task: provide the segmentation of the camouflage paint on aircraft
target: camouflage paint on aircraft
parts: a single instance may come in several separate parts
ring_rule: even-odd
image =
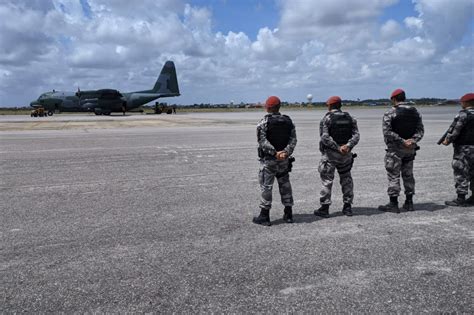
[[[111,89],[89,90],[85,91],[69,92],[55,91],[43,93],[37,100],[30,103],[31,108],[42,107],[51,114],[56,111],[59,112],[85,112],[90,111],[95,113],[108,115],[112,112],[123,112],[133,109],[162,97],[172,97],[180,95],[175,67],[173,61],[167,61],[164,66],[152,90],[139,91],[127,93],[122,93],[117,90]]]

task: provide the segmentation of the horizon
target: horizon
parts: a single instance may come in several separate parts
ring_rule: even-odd
[[[178,104],[168,100],[171,98],[162,98],[162,101],[157,100],[143,105],[137,108],[151,108],[155,106],[155,102],[162,104],[166,104],[170,106],[174,105],[182,107],[202,106],[200,105],[209,106],[221,106],[225,105],[231,107],[236,107],[244,105],[264,105],[264,101],[250,102],[218,103],[198,103]],[[362,106],[381,106],[391,102],[389,98],[370,98],[361,100],[347,99],[342,99],[343,106],[349,106],[353,103],[360,103],[355,106],[361,105]],[[423,100],[428,101],[428,100],[442,102],[459,102],[459,98],[452,99],[448,98],[421,97],[419,98],[406,98],[407,102],[415,102],[414,105],[423,105],[433,103],[424,103],[416,104],[416,102],[423,101]],[[307,101],[294,101],[282,100],[282,106],[307,105],[317,106],[321,105],[325,105],[326,100],[312,100],[311,102]],[[16,105],[8,106],[0,104],[0,109],[31,109],[30,105],[22,105],[24,106]],[[371,105],[367,105],[368,102],[378,102],[384,104]],[[55,91],[59,93],[64,91]]]

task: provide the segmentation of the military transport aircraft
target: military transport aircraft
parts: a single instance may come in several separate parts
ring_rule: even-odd
[[[117,90],[111,89],[88,90],[86,91],[68,92],[55,91],[44,93],[35,101],[31,102],[30,106],[34,108],[43,107],[51,117],[54,112],[93,112],[97,115],[110,115],[111,112],[124,112],[133,109],[159,98],[166,97],[172,97],[180,95],[175,67],[173,61],[167,61],[164,66],[152,90],[139,91],[127,93],[122,93]]]

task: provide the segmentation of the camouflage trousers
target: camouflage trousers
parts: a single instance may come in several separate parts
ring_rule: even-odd
[[[318,170],[320,174],[322,184],[322,188],[320,194],[320,201],[321,205],[331,205],[331,200],[332,188],[336,169],[338,170],[343,197],[343,202],[346,203],[352,204],[354,195],[353,192],[353,182],[351,174],[351,170],[353,161],[352,155],[341,156],[341,159],[333,160],[329,159],[324,153],[319,164]]]
[[[388,178],[388,188],[387,192],[390,197],[398,197],[400,193],[401,189],[400,182],[400,173],[403,180],[403,183],[406,195],[411,195],[415,194],[415,181],[413,173],[413,166],[415,155],[415,153],[410,152],[406,153],[388,150],[385,156],[385,168],[387,172]]]
[[[288,168],[288,159],[282,161],[272,160],[261,160],[261,166],[259,172],[259,182],[261,190],[261,195],[260,208],[268,210],[272,207],[272,191],[275,178],[277,179],[282,204],[285,206],[293,206],[294,202],[293,201],[292,189],[289,177]]]
[[[474,191],[474,145],[464,145],[462,146],[455,146],[452,165],[454,173],[455,185],[457,195],[458,194],[466,195],[468,194],[469,186],[471,191]]]

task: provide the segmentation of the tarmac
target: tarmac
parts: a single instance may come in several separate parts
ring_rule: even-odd
[[[354,151],[358,154],[352,173],[355,187],[354,217],[343,216],[340,186],[335,182],[329,220],[315,217],[312,211],[319,207],[320,178],[317,171],[320,155],[318,149],[318,126],[324,110],[282,111],[294,119],[299,140],[294,155],[296,159],[291,177],[295,201],[295,224],[282,222],[283,209],[276,188],[271,216],[273,226],[267,227],[251,224],[252,217],[258,214],[259,197],[257,147],[255,127],[264,112],[200,113],[159,116],[143,115],[113,116],[61,115],[45,118],[0,116],[0,313],[79,312],[244,313],[473,313],[473,207],[458,208],[445,206],[443,201],[455,198],[452,168],[452,147],[437,146],[436,142],[448,127],[459,107],[419,107],[425,126],[425,136],[416,157],[414,170],[416,181],[415,212],[385,213],[377,210],[377,206],[388,202],[381,120],[385,108],[350,109],[360,125],[361,141]]]

